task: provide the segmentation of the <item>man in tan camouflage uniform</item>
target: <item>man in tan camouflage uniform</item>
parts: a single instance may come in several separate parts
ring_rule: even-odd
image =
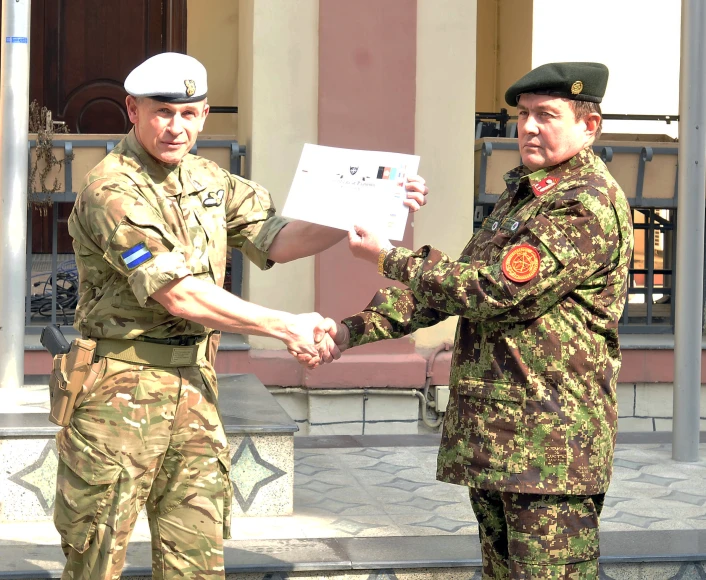
[[[231,489],[227,440],[217,407],[217,382],[211,359],[206,359],[210,333],[215,330],[270,336],[282,340],[293,354],[308,353],[310,366],[333,360],[340,354],[328,335],[315,337],[314,325],[324,320],[319,314],[292,315],[247,303],[223,289],[227,246],[238,249],[261,269],[321,251],[346,236],[344,232],[277,217],[269,193],[257,184],[220,169],[215,163],[189,154],[208,114],[205,68],[196,60],[184,55],[166,53],[147,60],[126,78],[127,110],[135,128],[88,175],[68,221],[81,282],[75,325],[84,338],[96,340],[95,384],[76,410],[70,424],[56,435],[59,461],[54,519],[68,560],[62,578],[94,580],[120,577],[129,538],[139,511],[146,506],[152,536],[153,578],[224,578],[223,539],[229,537]],[[427,190],[420,177],[409,181],[407,203],[413,211],[423,205]]]
[[[451,396],[443,427],[437,474],[442,481],[469,486],[472,506],[479,522],[485,579],[597,579],[599,517],[611,475],[617,423],[616,384],[621,362],[617,328],[627,294],[627,278],[633,243],[630,209],[623,193],[591,146],[601,129],[600,101],[607,85],[607,67],[596,63],[555,63],[538,67],[514,84],[506,93],[507,104],[518,107],[518,135],[522,164],[505,175],[507,187],[492,212],[456,261],[427,245],[415,252],[402,248],[391,249],[388,242],[361,228],[349,238],[354,254],[378,263],[380,273],[409,287],[380,290],[365,310],[328,329],[342,348],[403,336],[453,315],[459,315],[450,378]]]

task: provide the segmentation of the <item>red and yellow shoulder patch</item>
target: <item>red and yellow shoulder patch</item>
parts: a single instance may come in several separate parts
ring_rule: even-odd
[[[506,277],[512,281],[518,283],[523,283],[528,281],[535,277],[539,271],[540,267],[540,255],[538,250],[532,246],[527,244],[523,244],[512,249],[505,257],[502,263],[502,270]]]

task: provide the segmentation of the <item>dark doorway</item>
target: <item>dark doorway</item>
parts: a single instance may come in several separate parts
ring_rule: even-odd
[[[164,51],[186,52],[186,0],[131,0],[109,1],[83,0],[33,0],[32,6],[30,99],[34,99],[51,110],[54,120],[65,121],[71,133],[125,133],[131,128],[125,112],[123,83],[130,70],[145,59]]]
[[[30,99],[49,109],[54,120],[65,122],[71,133],[125,134],[130,130],[130,124],[125,111],[124,79],[132,69],[146,58],[165,51],[186,52],[186,0],[33,0],[31,5],[30,68]],[[32,216],[32,253],[51,253],[51,214],[43,216],[35,209]],[[58,253],[72,253],[72,248],[66,225],[72,203],[60,203],[59,211]]]

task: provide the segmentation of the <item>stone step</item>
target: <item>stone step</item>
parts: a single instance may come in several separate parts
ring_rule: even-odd
[[[305,580],[391,580],[481,580],[480,550],[477,535],[437,536],[379,537],[353,538],[348,537],[322,538],[239,540],[225,541],[226,577],[250,580],[300,579]],[[696,580],[706,577],[706,533],[702,531],[606,532],[601,534],[601,580]],[[64,559],[58,544],[58,536],[49,524],[32,524],[0,525],[0,580],[21,579],[59,578]],[[149,532],[145,523],[138,523],[129,547],[127,561],[123,574],[127,578],[151,577]]]
[[[231,476],[234,486],[233,517],[247,517],[291,515],[293,509],[294,435],[298,428],[265,387],[253,374],[219,376],[219,405],[231,451]],[[0,415],[0,523],[15,523],[35,521],[51,521],[58,459],[54,437],[59,428],[48,421],[46,409],[40,405],[47,403],[46,386],[20,390],[25,392],[13,398],[8,395],[8,404]]]

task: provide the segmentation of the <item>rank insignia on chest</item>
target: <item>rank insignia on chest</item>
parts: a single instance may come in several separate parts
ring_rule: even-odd
[[[532,186],[533,191],[536,197],[540,197],[549,191],[557,185],[561,181],[557,178],[548,176],[536,183],[533,183]]]
[[[522,244],[512,249],[505,257],[502,263],[502,269],[505,276],[510,280],[517,283],[523,283],[528,281],[535,277],[539,271],[540,267],[540,255],[538,250],[534,247],[528,244]]]
[[[511,234],[514,234],[518,229],[520,225],[519,221],[509,217],[504,219],[500,226],[500,229],[506,231]]]
[[[482,224],[482,229],[489,231],[496,232],[501,222],[496,218],[486,217]]]
[[[208,208],[209,207],[214,207],[219,206],[222,202],[224,195],[224,190],[222,189],[215,192],[209,192],[207,196],[203,201],[203,206]]]
[[[122,253],[121,257],[127,268],[131,270],[151,259],[153,256],[144,243],[140,243],[132,248]]]

